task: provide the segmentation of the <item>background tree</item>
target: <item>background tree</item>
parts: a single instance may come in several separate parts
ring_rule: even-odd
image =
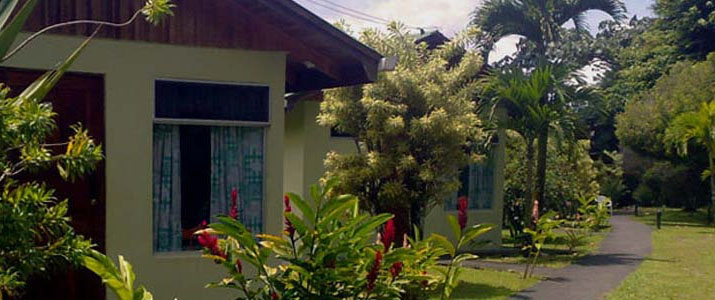
[[[560,133],[562,137],[568,135],[570,141],[577,127],[568,103],[583,93],[577,87],[567,84],[572,75],[563,65],[542,65],[527,73],[522,68],[514,68],[501,72],[497,72],[485,79],[485,89],[487,96],[491,101],[494,112],[502,106],[506,111],[506,116],[496,116],[496,126],[515,132],[521,137],[525,147],[524,156],[517,156],[525,158],[524,205],[524,217],[527,225],[533,225],[531,221],[533,206],[538,212],[539,202],[546,199],[537,197],[534,187],[534,141],[545,128],[550,128],[553,133]]]
[[[708,222],[713,222],[713,208],[715,205],[715,176],[712,176],[715,172],[715,102],[711,98],[709,101],[701,103],[700,108],[696,111],[682,113],[673,120],[666,131],[665,136],[665,141],[676,147],[678,153],[682,155],[688,155],[688,147],[695,146],[704,148],[707,153],[708,167],[702,174],[703,179],[710,179],[711,200],[709,205],[708,214]]]
[[[585,13],[591,10],[599,10],[609,15],[618,21],[624,19],[626,10],[623,1],[617,0],[575,0],[571,1],[561,0],[488,0],[475,10],[472,23],[481,27],[484,34],[481,39],[484,46],[484,51],[488,52],[497,41],[509,35],[518,35],[533,44],[536,62],[548,61],[547,51],[551,45],[555,48],[560,46],[562,26],[571,20],[578,32],[586,32]],[[544,199],[546,179],[546,167],[548,146],[549,128],[544,126],[538,134],[537,178],[536,187],[538,199]],[[544,98],[542,102],[547,103],[550,99]]]
[[[16,295],[21,292],[26,281],[33,276],[40,275],[50,268],[70,264],[79,265],[83,257],[88,254],[92,245],[90,241],[77,234],[69,224],[67,199],[62,200],[54,198],[52,189],[41,183],[29,179],[34,174],[54,166],[64,180],[74,180],[94,170],[95,164],[102,159],[101,146],[96,145],[80,125],[74,127],[74,135],[66,142],[47,144],[46,139],[55,131],[54,114],[51,104],[42,101],[102,26],[124,26],[130,23],[121,24],[93,21],[82,21],[59,24],[54,27],[83,23],[101,24],[94,34],[88,38],[56,69],[48,72],[15,97],[9,97],[10,90],[0,84],[0,299],[5,295]],[[12,14],[19,1],[3,1],[0,7],[0,56],[3,62],[46,29],[34,34],[10,52],[11,47],[28,17],[39,1],[29,0],[16,12]],[[155,23],[163,16],[170,13],[170,0],[152,0],[139,10],[130,21],[134,20],[143,13],[149,21]]]
[[[417,45],[402,25],[392,23],[386,33],[369,28],[360,35],[361,41],[386,56],[399,56],[399,63],[394,71],[380,73],[377,82],[367,85],[326,91],[318,121],[321,125],[334,128],[355,138],[357,153],[329,153],[326,159],[327,176],[337,177],[340,184],[337,188],[340,192],[356,195],[361,201],[361,207],[374,213],[390,212],[396,215],[397,237],[411,228],[410,223],[421,227],[422,219],[431,208],[441,203],[460,187],[459,172],[466,165],[481,158],[487,139],[482,129],[475,102],[478,85],[476,77],[482,66],[482,60],[479,54],[471,50],[472,38],[479,32],[475,29],[469,29],[445,45],[434,50],[428,50],[424,44]]]

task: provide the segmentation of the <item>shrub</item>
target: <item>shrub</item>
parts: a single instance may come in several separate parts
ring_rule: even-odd
[[[457,245],[451,244],[444,236],[433,235],[423,240],[408,238],[399,249],[395,243],[395,228],[392,215],[386,214],[371,216],[360,211],[357,197],[349,195],[336,195],[333,189],[338,182],[332,178],[323,185],[314,185],[311,189],[312,201],[306,201],[296,194],[288,194],[285,198],[285,229],[282,236],[263,234],[253,234],[234,218],[227,216],[219,216],[218,221],[197,233],[199,241],[204,248],[204,256],[223,266],[229,276],[206,286],[237,289],[238,299],[426,299],[427,295],[441,287],[443,295],[447,295],[456,287],[459,265],[462,261],[474,257],[467,254],[455,255],[459,248],[490,229],[489,225],[476,225],[466,229],[466,212],[459,222],[452,216],[450,222],[456,225],[459,231],[455,231],[458,241]],[[450,264],[451,268],[441,276],[430,274],[428,270],[433,269],[439,257],[448,254],[454,258]],[[251,266],[255,271],[252,276],[243,266]],[[268,262],[272,259],[277,259],[280,265],[276,267]],[[381,231],[375,240],[375,231]],[[293,206],[299,210],[294,213]]]

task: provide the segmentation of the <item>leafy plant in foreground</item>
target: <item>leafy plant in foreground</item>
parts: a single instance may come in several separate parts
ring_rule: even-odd
[[[468,205],[467,201],[467,197],[460,197],[458,203],[459,212],[457,218],[453,215],[448,215],[448,222],[456,239],[456,244],[452,244],[445,238],[441,236],[435,236],[435,239],[443,249],[446,249],[451,258],[446,271],[443,272],[445,280],[441,295],[442,300],[450,299],[452,293],[458,284],[458,279],[461,272],[461,263],[468,260],[477,258],[477,256],[469,253],[456,254],[465,245],[467,245],[478,237],[492,230],[494,226],[490,224],[478,224],[467,228],[468,217],[467,212]]]
[[[83,258],[83,265],[101,278],[103,282],[111,289],[120,300],[153,300],[152,295],[142,286],[134,289],[135,274],[131,265],[128,261],[124,260],[123,256],[118,256],[119,267],[115,266],[111,260],[103,254],[95,250],[90,250],[88,254]]]
[[[306,201],[296,194],[288,194],[285,198],[285,229],[282,236],[263,234],[254,234],[233,218],[228,216],[219,216],[217,222],[198,232],[199,241],[204,247],[204,256],[223,266],[228,272],[228,277],[207,286],[237,289],[239,295],[237,299],[398,299],[410,290],[419,295],[427,295],[429,290],[436,288],[439,279],[426,272],[444,252],[433,246],[436,240],[431,238],[422,241],[411,239],[401,248],[394,248],[394,223],[390,214],[371,216],[360,211],[357,197],[349,195],[335,195],[334,189],[337,180],[331,179],[321,186],[316,185],[311,188],[312,201]],[[281,263],[276,267],[268,263],[270,259],[276,259]],[[374,233],[382,227],[384,227],[376,242]],[[244,270],[243,265],[252,266],[254,270]],[[225,236],[219,239],[216,235]]]
[[[48,142],[48,138],[55,132],[56,126],[54,119],[56,115],[49,103],[43,102],[45,97],[79,56],[102,26],[120,27],[129,25],[143,13],[149,22],[157,22],[164,16],[171,13],[172,4],[167,0],[150,0],[127,22],[120,24],[98,21],[73,21],[49,26],[33,34],[11,50],[26,21],[40,0],[26,0],[16,12],[19,1],[3,1],[0,5],[0,63],[16,54],[35,38],[52,29],[75,24],[98,24],[94,33],[78,46],[71,55],[55,69],[45,73],[15,97],[9,97],[10,90],[0,83],[0,300],[5,295],[20,296],[27,280],[45,273],[51,268],[69,265],[78,265],[91,246],[91,242],[76,233],[69,224],[68,209],[68,200],[54,197],[54,191],[43,184],[28,179],[34,174],[54,167],[64,180],[73,181],[93,171],[95,166],[102,158],[101,146],[96,144],[79,124],[72,128],[75,133],[66,141]]]

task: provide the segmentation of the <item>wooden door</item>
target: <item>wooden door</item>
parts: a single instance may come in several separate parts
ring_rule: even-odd
[[[52,103],[54,110],[57,114],[55,118],[57,128],[51,137],[48,137],[47,143],[66,141],[73,133],[71,126],[80,122],[98,144],[104,144],[104,78],[100,75],[71,73],[65,75],[48,95],[45,100]],[[100,163],[94,172],[82,179],[71,182],[62,181],[55,168],[36,175],[30,175],[32,179],[45,181],[51,188],[56,189],[55,196],[59,199],[69,199],[69,213],[72,225],[78,233],[91,239],[99,251],[105,252],[105,175],[104,164]],[[90,272],[81,268],[71,269],[53,270],[46,275],[29,282],[26,295],[22,299],[60,299],[88,300],[105,299],[105,292],[100,279]],[[42,74],[42,72],[7,68],[0,68],[0,80],[12,89],[11,95],[15,96]]]

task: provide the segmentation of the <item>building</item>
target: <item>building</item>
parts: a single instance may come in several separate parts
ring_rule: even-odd
[[[58,137],[68,137],[69,125],[81,122],[104,147],[106,159],[95,173],[81,182],[63,183],[55,179],[47,179],[57,190],[59,197],[70,197],[73,224],[79,232],[89,237],[110,256],[124,255],[133,265],[140,283],[145,284],[157,299],[226,299],[230,291],[203,288],[206,283],[222,278],[224,270],[199,257],[192,231],[215,213],[227,213],[232,189],[237,186],[240,195],[239,208],[242,221],[256,230],[278,234],[282,230],[285,114],[285,94],[371,82],[375,79],[381,56],[290,0],[177,1],[175,15],[156,28],[141,20],[123,29],[104,28],[48,97],[58,114]],[[18,92],[41,74],[69,55],[93,28],[86,26],[64,27],[41,37],[1,67],[0,79]],[[123,22],[129,18],[145,1],[58,0],[40,2],[24,30],[30,32],[66,20],[89,19]],[[59,273],[50,282],[35,282],[30,290],[29,299],[104,299],[105,291],[93,275],[80,271]]]

